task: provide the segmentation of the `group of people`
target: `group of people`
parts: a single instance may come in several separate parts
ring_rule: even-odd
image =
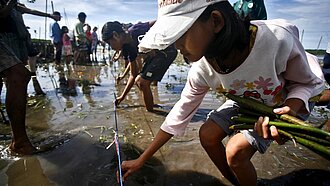
[[[102,40],[110,45],[113,50],[120,52],[127,64],[127,70],[130,74],[125,89],[115,101],[116,106],[122,102],[134,84],[141,90],[145,104],[147,110],[152,112],[154,107],[153,97],[150,88],[152,81],[160,81],[168,68],[175,58],[178,50],[192,65],[189,71],[186,84],[178,101],[167,116],[155,138],[147,148],[137,159],[124,161],[121,163],[124,181],[133,173],[140,169],[147,160],[168,141],[175,135],[183,135],[187,126],[210,89],[225,92],[229,92],[238,96],[251,95],[245,93],[254,92],[254,98],[270,106],[276,106],[273,111],[277,114],[287,113],[302,119],[307,119],[315,104],[310,98],[320,95],[324,90],[325,81],[322,73],[314,69],[321,69],[316,57],[306,52],[299,40],[298,28],[284,19],[266,20],[266,13],[253,14],[249,9],[260,7],[264,9],[263,1],[239,1],[233,6],[226,0],[214,0],[210,1],[198,0],[166,1],[158,0],[158,20],[138,23],[125,30],[122,24],[116,21],[105,23],[102,29]],[[230,119],[238,114],[239,106],[233,101],[228,99],[223,105],[209,113],[207,119],[200,128],[199,133],[200,142],[210,158],[225,178],[235,185],[257,185],[257,175],[251,159],[256,152],[265,153],[270,144],[275,140],[279,145],[284,143],[276,128],[268,126],[269,116],[260,116],[256,123],[253,131],[243,130],[236,134],[228,128],[235,123]],[[8,28],[1,27],[0,48],[1,62],[0,69],[2,77],[6,77],[7,89],[6,105],[14,136],[10,149],[21,154],[31,154],[36,150],[29,141],[25,131],[25,108],[21,106],[26,103],[26,86],[29,79],[29,74],[3,38]],[[76,49],[74,53],[75,63],[79,63],[87,58],[87,43],[88,37],[83,28],[85,24],[86,13],[79,13],[78,17],[79,21],[75,26],[74,32]],[[17,4],[14,0],[10,0],[6,5],[1,4],[0,18],[5,20],[10,18],[6,12],[8,6],[14,8]],[[55,12],[50,16],[59,22],[61,16]],[[231,136],[226,145],[221,142],[226,136]],[[61,41],[53,39],[54,44]]]
[[[85,23],[87,15],[83,12],[78,13],[78,19],[77,23],[75,23],[72,34],[69,34],[69,27],[65,26],[60,27],[58,21],[62,20],[60,12],[56,11],[52,14],[59,16],[55,20],[55,22],[51,25],[51,29],[50,36],[52,39],[55,49],[55,64],[61,64],[62,55],[65,59],[66,64],[70,64],[73,58],[73,64],[84,65],[92,61],[97,62],[97,47],[100,42],[98,38],[97,32],[98,28],[94,27],[92,31],[89,24]]]

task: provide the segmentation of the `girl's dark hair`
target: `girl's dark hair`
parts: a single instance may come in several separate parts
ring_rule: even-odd
[[[125,33],[124,28],[123,30],[123,25],[117,21],[113,22],[108,22],[103,26],[102,30],[101,34],[102,32],[102,40],[105,41],[111,39],[113,36],[113,32],[117,32],[118,34]]]
[[[212,58],[216,57],[224,60],[232,50],[236,49],[242,51],[249,43],[249,27],[250,23],[249,19],[245,20],[240,19],[238,15],[228,1],[216,3],[207,7],[204,12],[200,15],[199,20],[204,21],[208,20],[212,11],[217,10],[221,12],[224,18],[224,26],[220,32],[216,34],[215,39],[210,45],[206,52],[205,58]]]
[[[63,34],[65,31],[69,31],[69,30],[67,26],[62,26],[61,30]]]
[[[69,30],[67,26],[62,26],[61,28],[61,32],[60,35],[62,39],[64,34],[69,32]]]

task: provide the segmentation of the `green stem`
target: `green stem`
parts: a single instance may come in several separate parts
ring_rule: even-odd
[[[241,107],[243,107],[243,110],[248,110],[248,112],[255,112],[258,114],[266,116],[273,118],[281,119],[288,122],[300,125],[307,126],[311,126],[311,125],[293,116],[286,114],[278,115],[280,114],[275,114],[273,111],[274,108],[271,107],[263,103],[251,98],[246,97],[242,97],[228,93],[229,92],[224,92],[223,94],[228,98],[234,101]]]
[[[229,92],[224,92],[223,94],[228,98],[236,102],[239,106],[247,109],[251,111],[251,112],[255,111],[258,113],[264,114],[264,115],[275,118],[279,118],[279,116],[273,112],[273,108],[262,103],[254,99],[246,97],[242,97],[228,93]]]
[[[296,143],[296,141],[293,135],[287,132],[280,129],[278,129],[279,134],[283,135],[289,138],[289,139],[293,141],[295,148],[297,146]]]
[[[293,116],[286,114],[282,114],[281,116],[280,114],[280,119],[291,123],[300,125],[305,126],[313,127],[313,126],[305,122],[304,121],[297,118]]]
[[[295,136],[296,136],[312,141],[326,146],[330,146],[330,141],[318,138],[318,137],[311,136],[306,134],[303,134],[298,132],[290,131],[289,133]]]
[[[296,143],[294,142],[297,142],[302,145],[322,156],[329,160],[330,160],[330,149],[322,145],[312,141],[296,136],[291,135],[284,131],[280,132],[282,130],[279,130],[279,133],[291,138],[296,147]],[[237,130],[253,129],[254,127],[254,125],[242,124],[236,124],[238,125],[233,125],[229,127],[230,129]]]
[[[272,125],[280,128],[284,128],[288,130],[298,130],[303,131],[310,134],[311,135],[316,134],[314,135],[319,135],[326,138],[330,138],[330,133],[320,129],[312,127],[305,126],[292,124],[284,122],[270,121],[269,120],[269,125]],[[239,123],[254,124],[257,122],[257,119],[253,118],[243,117],[235,117],[231,119],[236,123]]]
[[[324,157],[329,160],[330,160],[330,149],[324,146],[314,142],[295,136],[295,138],[298,143],[303,145],[309,149]]]

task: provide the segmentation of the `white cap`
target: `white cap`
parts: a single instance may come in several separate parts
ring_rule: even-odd
[[[156,22],[150,29],[146,34],[141,41],[139,45],[139,51],[145,52],[151,49],[157,49],[162,50],[166,48],[172,44],[184,34],[193,24],[208,6],[221,1],[228,1],[226,0],[158,0],[158,17]]]

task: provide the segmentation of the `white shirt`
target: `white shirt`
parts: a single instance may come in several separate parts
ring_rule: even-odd
[[[297,35],[298,29],[293,25],[283,20],[268,20],[264,21],[252,21],[251,23],[257,26],[258,29],[254,45],[250,53],[244,62],[237,68],[233,71],[227,74],[219,74],[214,70],[204,57],[198,61],[194,62],[188,74],[187,81],[180,98],[168,115],[161,127],[162,130],[173,135],[183,135],[186,127],[197,110],[205,95],[210,89],[217,90],[225,90],[234,94],[254,98],[271,106],[281,105],[286,99],[293,98],[298,98],[304,101],[306,109],[309,110],[308,105],[309,98],[318,95],[324,88],[324,81],[322,71],[318,70],[313,70],[317,73],[322,72],[316,76],[311,69],[310,65],[314,68],[320,68],[317,62],[317,58],[308,55],[308,61],[306,56],[305,51],[301,44]]]

